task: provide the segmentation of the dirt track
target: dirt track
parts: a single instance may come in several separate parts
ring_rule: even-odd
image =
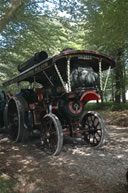
[[[0,164],[1,178],[7,176],[15,182],[15,186],[11,187],[9,193],[15,193],[13,192],[24,193],[80,193],[123,193],[127,192],[126,180],[125,177],[126,169],[128,166],[128,151],[127,147],[128,141],[128,128],[109,125],[108,128],[109,137],[103,147],[97,150],[95,150],[86,146],[67,144],[64,145],[62,153],[56,157],[47,157],[41,149],[35,144],[31,143],[23,145],[24,144],[14,144],[7,139],[6,136],[1,135],[0,146]]]

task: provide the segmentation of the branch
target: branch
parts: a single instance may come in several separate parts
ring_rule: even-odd
[[[8,21],[12,21],[11,20],[14,16],[16,11],[23,5],[24,1],[25,0],[10,0],[10,4],[9,5],[6,9],[4,13],[0,16],[0,31],[1,33],[3,29],[7,27],[5,26],[10,22]]]

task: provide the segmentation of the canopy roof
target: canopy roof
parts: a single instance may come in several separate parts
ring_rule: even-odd
[[[18,83],[22,81],[26,81],[33,82],[35,81],[42,84],[42,85],[47,86],[48,82],[49,82],[48,79],[54,82],[54,79],[56,79],[57,73],[55,69],[55,64],[56,64],[61,75],[64,81],[68,80],[67,79],[67,60],[70,60],[70,72],[71,70],[71,73],[74,68],[83,67],[92,67],[95,72],[99,72],[99,61],[101,61],[101,69],[102,71],[107,70],[111,65],[111,68],[115,67],[116,63],[114,59],[111,57],[106,56],[103,54],[99,52],[86,50],[66,50],[59,53],[59,54],[52,57],[50,57],[38,63],[24,71],[13,77],[7,81],[6,80],[3,84],[3,86],[8,86],[14,83]]]

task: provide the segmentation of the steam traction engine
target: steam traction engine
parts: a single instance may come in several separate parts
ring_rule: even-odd
[[[15,142],[23,142],[27,140],[29,136],[37,130],[40,132],[41,145],[49,154],[56,155],[60,153],[63,145],[63,137],[66,135],[70,135],[71,137],[75,137],[79,134],[85,143],[93,147],[98,147],[103,144],[105,132],[105,125],[103,120],[99,113],[92,111],[86,112],[86,103],[91,100],[100,100],[99,94],[102,89],[102,71],[115,67],[115,61],[111,58],[104,55],[98,52],[83,50],[74,50],[68,49],[53,57],[49,57],[45,51],[38,53],[34,56],[24,63],[18,66],[19,74],[7,81],[3,83],[4,87],[16,83],[20,84],[23,81],[29,81],[32,86],[26,89],[21,89],[17,95],[10,98],[5,108],[5,115],[6,125],[10,139],[11,139]],[[39,89],[34,87],[35,83],[39,83],[42,85]]]

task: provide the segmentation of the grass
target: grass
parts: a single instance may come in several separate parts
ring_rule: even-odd
[[[112,111],[123,110],[128,110],[128,102],[126,103],[122,103],[118,104],[111,102],[106,102],[102,103],[89,103],[85,105],[85,109],[88,110],[108,110]]]
[[[0,193],[18,193],[14,191],[14,186],[16,185],[16,181],[15,181],[12,179],[7,175],[3,173],[2,175],[1,173],[0,180]]]

